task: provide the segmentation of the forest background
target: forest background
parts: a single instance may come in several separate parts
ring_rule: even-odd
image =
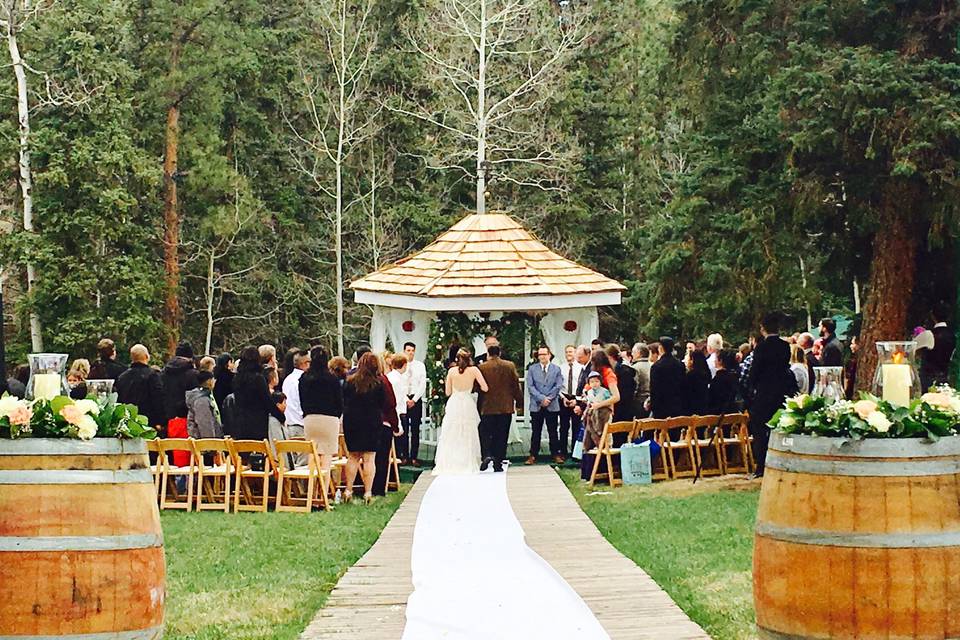
[[[5,229],[0,246],[8,304],[3,322],[10,361],[21,361],[32,348],[91,355],[97,339],[108,334],[124,348],[141,341],[159,353],[187,338],[201,351],[235,350],[246,342],[297,345],[317,337],[346,352],[366,337],[370,311],[352,302],[348,281],[421,247],[479,203],[511,214],[559,252],[627,284],[624,305],[602,311],[602,336],[627,342],[664,333],[697,338],[718,330],[734,343],[744,339],[767,309],[784,310],[801,330],[824,314],[862,315],[866,340],[902,338],[938,306],[954,311],[958,284],[957,205],[960,146],[960,8],[952,1],[804,0],[563,0],[308,0],[76,0],[56,2],[0,0],[0,27],[8,41],[0,143]],[[485,99],[499,101],[542,64],[550,66],[499,130],[481,171],[458,118],[477,102],[469,36],[457,40],[442,28],[459,9],[468,35],[472,16],[506,16],[501,61],[492,64]],[[443,72],[453,62],[465,64],[466,80],[456,85]],[[23,188],[23,151],[29,152],[29,192]]]

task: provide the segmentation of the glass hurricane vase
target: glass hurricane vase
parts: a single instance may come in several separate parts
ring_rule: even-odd
[[[921,383],[916,367],[916,353],[917,343],[912,341],[889,341],[876,343],[879,358],[872,389],[874,395],[895,405],[908,406],[913,398],[919,397],[921,393]]]

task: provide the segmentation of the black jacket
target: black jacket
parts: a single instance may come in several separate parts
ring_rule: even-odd
[[[186,392],[199,386],[198,377],[198,372],[195,368],[192,359],[176,356],[167,363],[161,374],[161,380],[163,389],[165,421],[178,417],[186,418],[188,411],[186,403]]]
[[[217,403],[218,407],[222,408],[227,396],[231,394],[233,390],[232,383],[235,374],[228,370],[223,370],[215,373],[215,384],[213,394],[214,399]]]
[[[234,411],[231,425],[231,429],[236,439],[252,439],[261,440],[267,438],[268,432],[268,419],[271,409],[275,406],[271,398],[266,380],[262,372],[258,371],[238,371],[233,380]]]
[[[651,366],[650,377],[650,391],[651,413],[652,417],[660,419],[684,415],[685,366],[680,361],[668,353]]]
[[[927,352],[922,360],[921,373],[932,382],[945,382],[955,347],[956,339],[954,332],[947,325],[933,328],[934,340],[934,347]]]
[[[319,375],[307,370],[300,379],[298,384],[301,408],[304,416],[316,414],[337,417],[341,417],[343,410],[343,391],[339,379],[330,372],[323,372]]]
[[[114,388],[118,396],[118,402],[136,405],[139,413],[148,417],[150,426],[163,426],[165,421],[164,400],[163,388],[160,373],[146,364],[135,362],[117,378],[114,384]]]
[[[708,372],[702,372],[692,370],[685,372],[684,399],[684,411],[685,415],[708,415],[710,377]]]
[[[578,397],[583,395],[589,374],[592,370],[592,364],[588,362],[581,371],[577,384],[575,393]],[[622,391],[621,394],[622,397]]]
[[[838,367],[843,366],[843,348],[838,338],[834,334],[824,343],[820,359],[820,366],[829,367]]]
[[[117,380],[121,374],[125,372],[127,368],[114,360],[108,360],[98,359],[92,364],[90,373],[88,377],[92,380],[101,379],[106,379]]]
[[[710,383],[709,392],[708,410],[710,415],[720,415],[736,413],[739,411],[737,400],[739,385],[739,376],[736,371],[726,370],[719,370]]]
[[[614,369],[617,379],[617,386],[621,400],[614,407],[613,416],[612,420],[616,422],[633,420],[635,416],[633,399],[636,392],[636,371],[631,367],[620,361]]]
[[[756,348],[750,372],[751,385],[755,392],[750,408],[751,424],[766,424],[783,404],[785,398],[795,394],[798,390],[796,378],[790,368],[790,346],[777,335],[769,335]]]

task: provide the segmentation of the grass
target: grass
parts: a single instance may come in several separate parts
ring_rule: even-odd
[[[752,573],[753,529],[760,486],[740,478],[711,479],[693,484],[687,480],[652,485],[619,487],[607,495],[587,495],[591,491],[579,478],[579,471],[567,468],[558,471],[580,505],[607,539],[621,552],[646,571],[677,603],[695,621],[715,640],[745,640],[755,638],[752,592]],[[599,492],[609,490],[603,485],[598,485]]]
[[[328,513],[295,514],[291,513],[242,513],[238,514],[162,512],[167,562],[166,640],[216,640],[295,639],[323,604],[339,578],[375,541],[406,493],[405,489],[378,500],[371,506],[343,505]]]

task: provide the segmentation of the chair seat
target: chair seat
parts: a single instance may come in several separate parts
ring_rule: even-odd
[[[293,469],[284,471],[283,476],[289,478],[308,478],[313,475],[316,475],[307,467],[300,467]]]
[[[336,458],[331,461],[331,466],[346,466],[348,459],[344,457],[345,458]]]
[[[207,466],[202,467],[202,473],[205,475],[226,475],[228,472],[226,465],[216,465],[218,466],[206,467]]]
[[[167,466],[166,470],[168,474],[187,475],[194,474],[197,470],[193,467]]]
[[[725,445],[741,444],[745,444],[745,441],[738,438],[722,438],[721,443]]]
[[[249,468],[239,470],[242,477],[262,477],[265,475],[269,475],[269,471],[263,470],[259,471],[255,471]]]

